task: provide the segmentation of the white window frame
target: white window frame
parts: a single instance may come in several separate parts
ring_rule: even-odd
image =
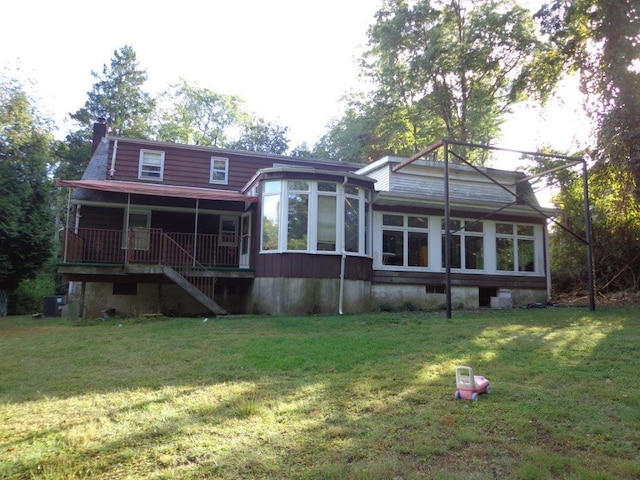
[[[239,217],[235,216],[221,216],[219,224],[219,234],[220,236],[219,245],[224,246],[236,246],[237,244],[239,224]],[[224,230],[225,223],[233,224],[233,231],[228,230]]]
[[[165,155],[164,151],[145,149],[140,149],[139,160],[138,179],[142,180],[163,181],[164,171]],[[147,154],[156,156],[160,155],[160,162],[159,171],[156,175],[154,170],[150,170],[150,167],[157,168],[157,165],[144,162]]]
[[[380,252],[378,257],[374,259],[375,268],[394,270],[421,271],[429,271],[433,269],[432,246],[433,241],[432,236],[432,217],[429,215],[425,215],[414,213],[406,213],[390,211],[384,211],[382,212],[376,212],[376,222],[379,226],[374,226],[374,232],[380,232],[374,240],[379,245],[378,249],[374,247],[374,251]],[[402,265],[387,265],[385,259],[388,252],[383,252],[383,238],[385,230],[397,232],[402,234],[403,244],[403,252]],[[409,233],[422,233],[427,235],[427,266],[409,266]],[[409,226],[409,217],[427,218],[427,227],[423,228]],[[402,225],[384,225],[384,215],[388,215],[402,218]]]
[[[459,221],[461,226],[459,230],[452,233],[452,237],[460,238],[460,261],[461,267],[451,267],[455,271],[467,271],[473,273],[483,273],[487,271],[487,247],[485,238],[486,222],[465,218],[451,218],[450,221]],[[468,268],[466,264],[466,237],[482,238],[483,269],[473,268]],[[444,217],[440,217],[441,249],[443,249],[445,243]],[[467,224],[473,225],[478,223],[482,226],[482,231],[478,232],[464,229]],[[440,261],[441,265],[441,271],[446,271],[444,264],[444,252],[442,252]]]
[[[518,275],[533,275],[538,274],[541,270],[539,250],[539,246],[541,242],[540,238],[538,225],[521,222],[504,222],[496,221],[496,232],[495,236],[496,240],[496,271],[502,273],[506,273]],[[513,270],[499,270],[497,263],[497,238],[511,239],[513,243]],[[534,246],[533,255],[533,270],[520,270],[519,260],[519,240],[532,241]],[[511,225],[512,229],[512,233],[497,233],[497,224]],[[529,235],[518,233],[518,226],[529,227],[533,229],[533,234]]]
[[[280,194],[262,192],[262,199],[263,205],[266,198],[272,195],[279,195],[280,201],[279,210],[278,243],[277,249],[263,250],[264,220],[264,213],[261,217],[260,240],[260,253],[278,253],[289,252],[317,254],[338,254],[343,252],[345,239],[344,217],[345,213],[345,188],[338,181],[326,180],[304,179],[309,185],[309,195],[307,223],[307,235],[308,241],[306,250],[291,250],[287,248],[288,234],[288,221],[289,181],[298,179],[280,179]],[[319,195],[332,195],[328,192],[318,192],[318,183],[336,183],[336,243],[335,250],[317,250],[318,199]],[[364,231],[368,223],[366,216],[372,214],[369,205],[369,199],[365,188],[357,186],[358,194],[346,194],[351,198],[358,199],[359,210],[358,215],[358,251],[348,252],[344,250],[345,255],[362,256],[367,256],[369,249],[369,235]]]
[[[210,162],[210,173],[209,182],[212,184],[221,184],[228,185],[229,169],[229,159],[225,157],[212,156]],[[214,173],[224,173],[224,179],[214,179]],[[216,163],[222,161],[224,164],[224,169],[216,168]]]

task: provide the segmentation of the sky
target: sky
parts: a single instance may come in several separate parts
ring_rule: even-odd
[[[245,108],[270,121],[289,127],[290,148],[306,142],[310,148],[326,131],[327,122],[341,113],[340,97],[359,86],[357,64],[367,40],[366,33],[382,0],[185,0],[153,3],[133,0],[111,0],[107,2],[67,0],[20,0],[3,5],[3,25],[0,31],[0,66],[6,66],[23,80],[34,82],[33,93],[43,114],[53,119],[58,128],[57,136],[62,138],[68,129],[74,128],[67,115],[83,106],[95,80],[91,71],[101,73],[103,65],[110,64],[114,51],[130,44],[136,53],[140,68],[147,70],[148,80],[144,88],[154,95],[181,79],[220,93],[238,95],[245,101]],[[575,82],[565,88],[547,111],[519,106],[507,123],[498,145],[530,152],[543,143],[563,149],[579,146],[588,133]]]

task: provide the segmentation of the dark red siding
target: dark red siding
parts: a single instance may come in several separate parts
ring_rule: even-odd
[[[274,253],[270,254],[259,254],[255,262],[256,277],[318,278],[333,278],[337,279],[340,277],[341,261],[341,255],[328,255],[296,253]],[[347,256],[345,266],[345,278],[349,280],[357,280],[370,281],[372,260],[365,257]]]

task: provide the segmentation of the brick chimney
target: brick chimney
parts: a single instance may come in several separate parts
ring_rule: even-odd
[[[92,150],[92,154],[94,153],[98,146],[102,138],[107,135],[107,124],[105,118],[98,118],[96,122],[93,125]]]

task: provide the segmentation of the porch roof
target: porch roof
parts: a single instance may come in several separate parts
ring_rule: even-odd
[[[101,180],[59,180],[55,183],[59,186],[79,188],[112,192],[159,196],[182,198],[188,198],[208,200],[218,200],[252,202],[257,202],[257,197],[249,196],[239,192],[211,189],[180,186],[142,183],[121,181]]]

